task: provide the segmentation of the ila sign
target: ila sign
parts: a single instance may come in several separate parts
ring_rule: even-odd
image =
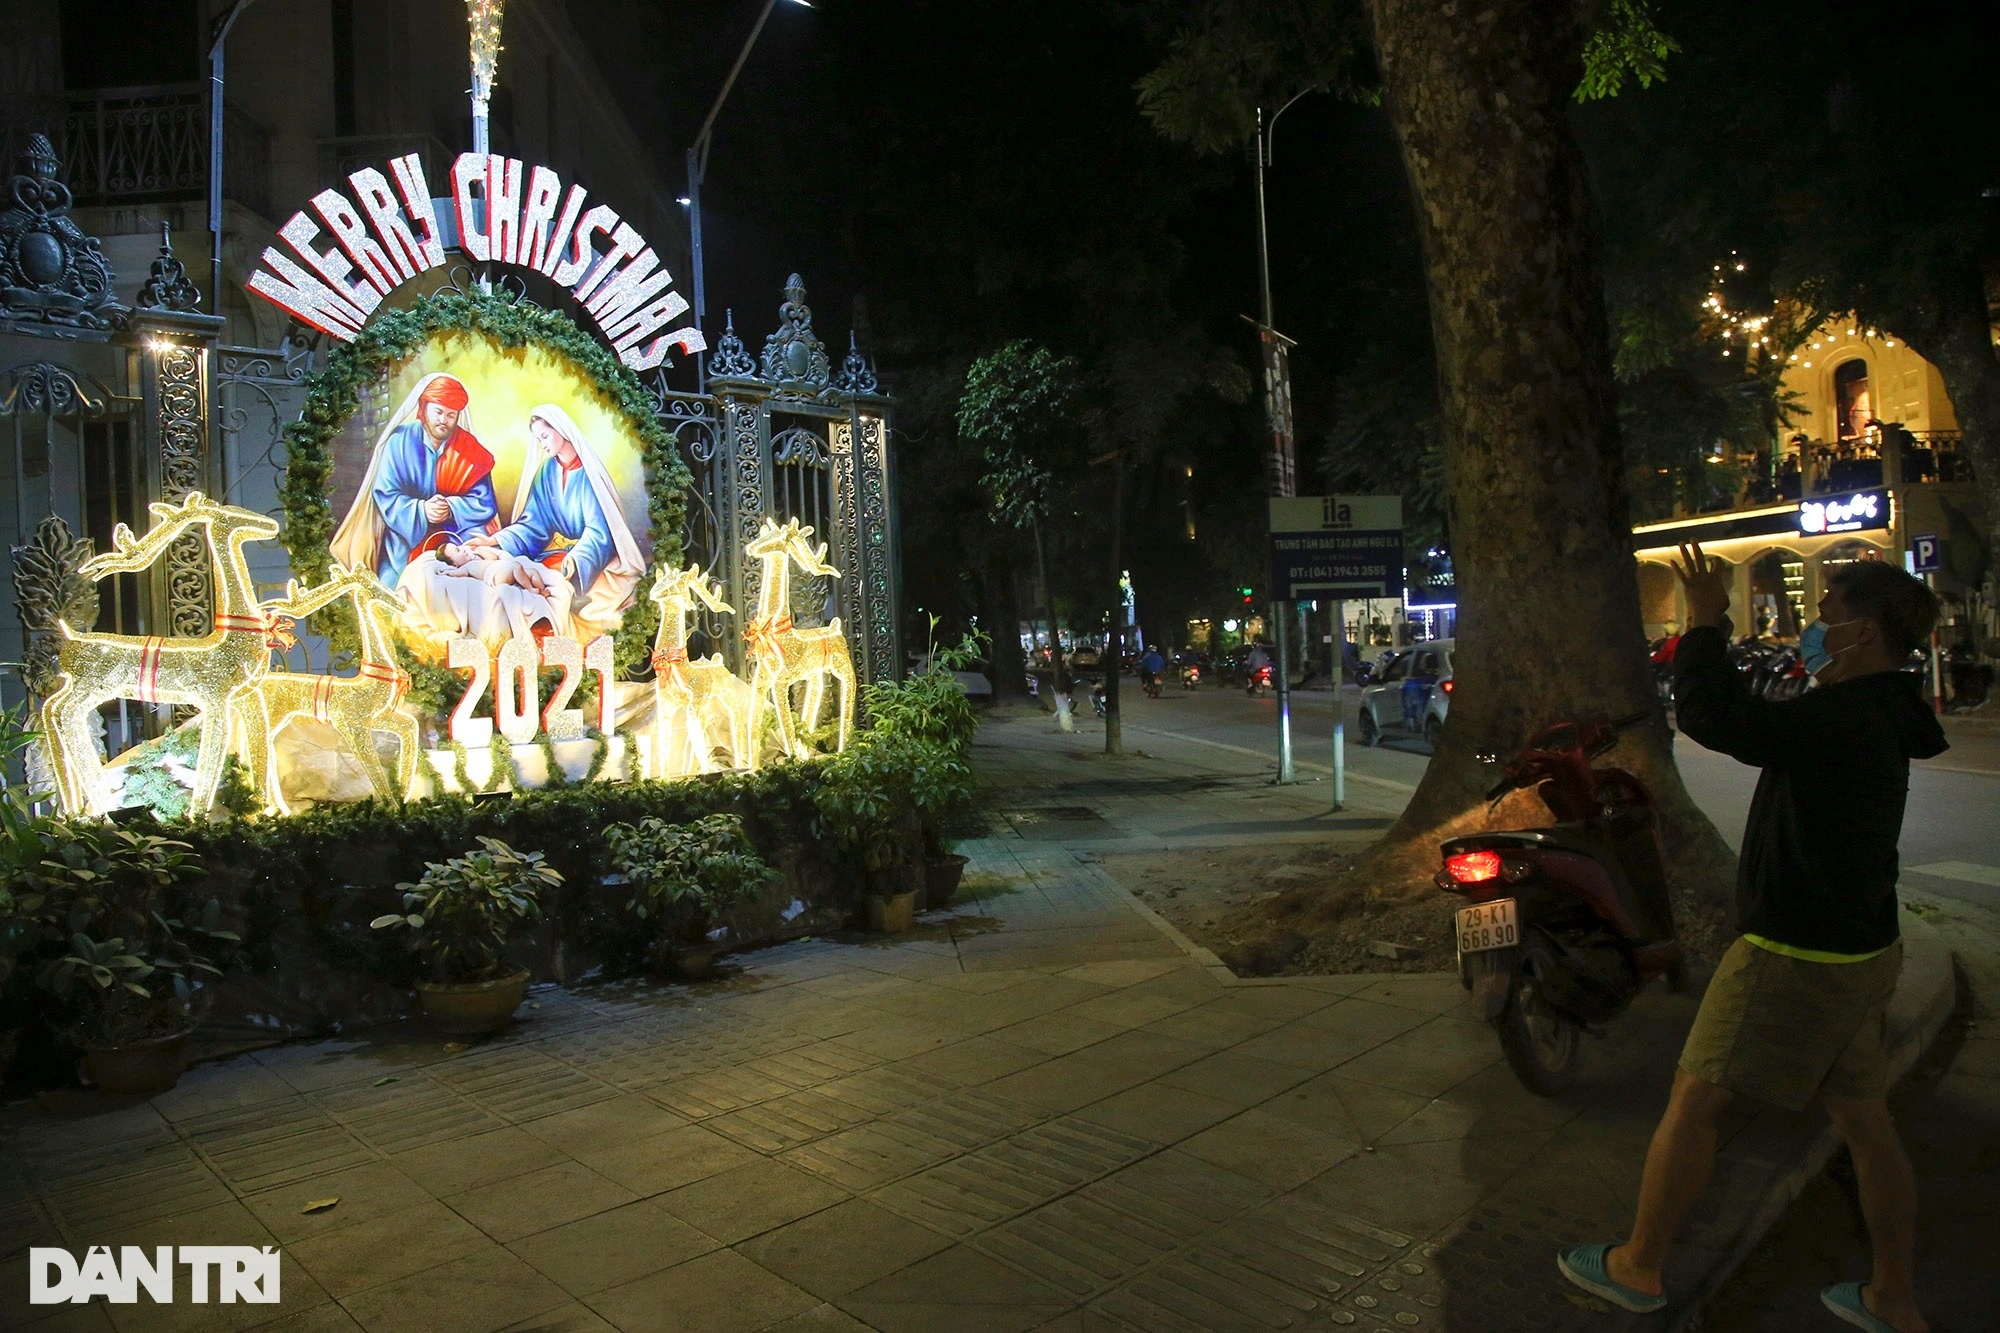
[[[647,240],[609,204],[593,202],[582,185],[566,185],[555,171],[514,158],[467,152],[452,166],[450,199],[459,247],[474,261],[532,270],[574,295],[627,367],[641,371],[662,365],[670,347],[689,354],[705,349],[705,338],[693,324],[670,328],[689,308]],[[290,314],[342,341],[349,341],[393,289],[447,262],[430,181],[417,153],[390,161],[390,178],[371,166],[350,174],[344,189],[325,188],[278,230],[288,250],[267,246],[248,286]]]
[[[1839,533],[1890,526],[1890,502],[1886,492],[1864,491],[1840,496],[1806,501],[1800,504],[1798,512],[1798,525],[1801,532],[1810,535]]]

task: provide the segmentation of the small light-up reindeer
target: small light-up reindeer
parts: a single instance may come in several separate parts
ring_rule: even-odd
[[[278,523],[263,514],[223,505],[193,491],[181,504],[155,503],[149,506],[154,523],[141,538],[122,523],[114,531],[111,550],[86,561],[80,571],[94,579],[151,568],[182,534],[197,526],[205,528],[218,604],[209,634],[184,637],[148,637],[79,632],[62,623],[57,665],[63,682],[43,704],[41,714],[60,805],[69,813],[103,813],[111,802],[88,719],[101,704],[114,699],[193,706],[202,716],[190,809],[200,813],[212,805],[224,764],[232,705],[250,694],[268,669],[273,626],[258,603],[242,547],[248,542],[276,537]]]
[[[668,777],[716,771],[714,752],[725,738],[735,767],[756,767],[755,738],[750,728],[753,703],[750,686],[729,670],[720,654],[690,661],[686,647],[686,618],[696,598],[712,612],[734,614],[734,608],[721,600],[719,588],[711,587],[697,564],[683,569],[661,568],[649,597],[660,606],[660,622],[652,657],[655,679],[654,777]]]
[[[408,798],[415,777],[420,740],[417,719],[401,707],[410,687],[410,677],[398,666],[393,646],[394,624],[403,604],[397,593],[383,586],[366,566],[349,569],[336,563],[326,583],[303,589],[293,579],[285,597],[265,604],[268,613],[300,620],[344,597],[353,601],[361,644],[358,673],[351,677],[309,673],[270,673],[256,683],[256,699],[238,710],[243,757],[268,808],[289,814],[276,768],[274,736],[295,718],[309,717],[332,727],[350,749],[379,798]],[[373,731],[390,731],[401,744],[393,783],[375,747]]]
[[[793,563],[810,575],[839,578],[840,572],[825,562],[826,544],[812,544],[813,529],[791,519],[783,527],[766,517],[759,532],[744,548],[746,555],[761,562],[760,603],[755,617],[744,629],[744,639],[755,666],[750,684],[754,703],[751,732],[754,739],[763,709],[768,705],[774,715],[784,754],[800,758],[809,753],[794,721],[807,732],[817,729],[829,678],[840,685],[840,710],[836,749],[846,748],[856,708],[856,676],[838,616],[822,627],[800,629],[794,625],[789,610],[789,570]],[[793,685],[805,685],[803,704],[795,720],[790,700]]]

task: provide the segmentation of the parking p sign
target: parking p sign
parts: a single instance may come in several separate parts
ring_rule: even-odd
[[[1943,542],[1937,534],[1924,534],[1913,536],[1911,550],[1913,571],[1920,574],[1937,572],[1941,569],[1943,549]]]

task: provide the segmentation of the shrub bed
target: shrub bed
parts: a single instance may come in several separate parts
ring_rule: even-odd
[[[166,835],[191,849],[177,881],[164,877],[158,900],[163,911],[213,899],[220,911],[216,925],[241,941],[223,953],[224,975],[205,986],[203,1032],[226,1043],[322,1036],[386,1021],[404,1013],[419,964],[414,954],[370,922],[402,901],[397,887],[491,836],[525,851],[540,851],[563,881],[544,897],[541,926],[510,945],[510,958],[540,980],[573,981],[599,967],[622,973],[642,966],[648,932],[625,908],[632,892],[615,873],[606,827],[654,819],[681,825],[715,813],[737,816],[750,843],[778,874],[719,919],[720,944],[738,949],[838,927],[858,910],[859,880],[822,852],[814,827],[813,794],[825,765],[808,761],[678,780],[581,784],[483,800],[447,796],[399,805],[374,801],[324,806],[289,818],[160,821],[142,817],[124,823],[129,832]],[[14,950],[0,976],[0,1078],[12,1048],[22,1051],[16,1081],[45,1082],[65,1076],[69,1021],[33,983],[37,955]],[[34,823],[35,844],[17,843],[20,857],[60,854],[64,823],[51,819]]]

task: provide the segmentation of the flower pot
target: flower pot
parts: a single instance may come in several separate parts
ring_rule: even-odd
[[[525,969],[496,979],[469,983],[449,984],[417,982],[423,1017],[435,1030],[454,1035],[477,1035],[495,1032],[506,1028],[525,996],[529,975]]]
[[[698,945],[685,944],[670,946],[667,952],[669,967],[674,977],[685,982],[696,982],[708,979],[713,974],[718,951],[712,944],[705,943]]]
[[[968,860],[964,855],[948,853],[939,858],[928,862],[925,869],[925,886],[926,908],[931,911],[948,905],[960,885]]]
[[[919,890],[911,889],[890,895],[870,894],[866,900],[870,927],[880,933],[899,933],[909,930],[913,924]]]
[[[153,1095],[173,1088],[186,1066],[191,1029],[165,1036],[140,1040],[115,1046],[86,1045],[84,1060],[89,1077],[101,1092],[116,1095]]]

